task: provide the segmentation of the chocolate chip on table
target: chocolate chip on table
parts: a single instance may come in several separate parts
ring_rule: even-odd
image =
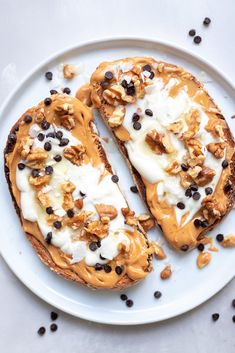
[[[194,200],[197,201],[200,199],[201,195],[199,192],[195,192],[192,197],[193,197]]]
[[[58,316],[58,314],[56,312],[52,311],[50,315],[52,321],[53,321],[57,320]]]
[[[59,131],[56,131],[55,135],[57,139],[61,140],[63,136],[63,132],[61,130],[57,130]]]
[[[40,173],[39,175],[39,170],[37,169],[32,169],[31,174],[33,178],[39,177]]]
[[[202,221],[199,219],[195,219],[194,222],[194,226],[197,228],[201,227]]]
[[[189,247],[186,243],[185,245],[183,245],[180,247],[181,251],[186,252],[188,251]]]
[[[162,295],[163,294],[159,291],[155,291],[154,293],[154,297],[157,299],[159,299]]]
[[[206,187],[205,190],[206,195],[209,195],[213,193],[213,189],[210,187]]]
[[[138,190],[136,186],[131,186],[130,189],[133,193],[138,193]]]
[[[209,17],[205,17],[204,21],[203,22],[204,25],[207,26],[211,23],[211,19]]]
[[[136,113],[135,112],[132,116],[132,120],[133,122],[137,122],[140,118],[140,116]]]
[[[32,121],[32,116],[30,115],[26,115],[24,118],[24,122],[27,124],[31,123]]]
[[[18,163],[18,169],[21,170],[25,169],[25,164],[23,163]]]
[[[147,71],[150,72],[151,70],[151,66],[148,64],[147,64],[143,66],[143,71]]]
[[[134,121],[133,128],[138,131],[139,130],[141,129],[141,123],[137,121],[135,123]]]
[[[110,83],[106,80],[103,80],[100,84],[100,85],[104,90],[108,88],[109,84]]]
[[[50,214],[54,214],[52,213],[54,212],[52,207],[47,207],[46,209],[46,213],[50,215]]]
[[[44,328],[43,326],[39,328],[37,332],[39,334],[37,335],[43,336],[44,335],[46,331],[45,326]]]
[[[116,175],[112,175],[111,179],[114,183],[118,183],[119,179],[120,178]]]
[[[53,95],[58,93],[58,91],[54,89],[52,89],[51,91],[50,89],[50,94]]]
[[[104,75],[105,79],[110,80],[114,79],[113,78],[113,73],[111,71],[107,71],[107,73],[106,71]]]
[[[39,133],[37,137],[39,141],[43,142],[42,141],[44,140],[45,136],[43,133]]]
[[[68,209],[67,211],[67,215],[69,218],[73,218],[75,213],[74,213],[73,209]]]
[[[126,301],[128,298],[126,294],[122,294],[121,293],[120,298],[122,301]]]
[[[53,73],[49,71],[45,73],[45,76],[47,80],[52,80],[53,76]]]
[[[217,321],[218,320],[220,315],[218,313],[214,313],[213,315],[212,313],[212,319],[213,321]]]
[[[189,187],[187,190],[186,188],[185,195],[185,196],[190,197],[192,196],[192,191]]]
[[[146,109],[145,112],[146,115],[149,116],[153,116],[153,113],[151,109]]]
[[[57,324],[54,323],[50,325],[50,329],[52,333],[53,332],[57,331],[58,327]]]
[[[120,266],[116,266],[115,269],[115,273],[116,271],[117,275],[121,275],[123,271],[123,268]]]
[[[56,229],[60,229],[62,227],[62,223],[59,221],[55,221],[53,224]]]
[[[185,208],[185,204],[182,202],[178,202],[177,205],[178,208],[182,210]]]
[[[51,244],[52,236],[52,232],[48,232],[46,236],[45,240],[47,244]]]
[[[184,171],[188,171],[189,167],[184,163],[181,164],[181,169]]]
[[[60,155],[56,155],[55,157],[54,155],[54,159],[56,162],[60,162],[62,160],[62,156]]]
[[[220,233],[216,235],[216,239],[218,242],[222,242],[224,239],[224,235]]]
[[[71,92],[71,89],[69,87],[65,87],[64,89],[63,87],[63,93],[68,94],[68,96]]]
[[[51,166],[46,166],[45,170],[45,174],[47,175],[51,175],[53,172],[53,167]]]
[[[97,242],[91,242],[89,245],[89,249],[94,252],[95,251],[99,248],[98,247]]]
[[[227,160],[224,160],[222,163],[222,167],[223,169],[227,168],[229,164]]]
[[[204,244],[200,243],[197,247],[197,248],[201,253],[203,251],[205,247]]]
[[[196,34],[196,30],[195,29],[191,29],[192,30],[189,30],[188,34],[190,35],[188,36],[194,37]]]
[[[134,303],[133,300],[129,299],[127,299],[126,302],[126,306],[130,308],[131,307],[132,307]]]
[[[97,263],[96,262],[95,266],[94,266],[96,271],[100,271],[104,268],[103,267],[101,264]]]
[[[49,142],[45,142],[44,147],[44,148],[46,151],[50,151],[52,147],[51,143]]]
[[[112,271],[112,267],[110,265],[106,264],[103,266],[103,268],[106,273],[110,273]]]
[[[52,99],[49,97],[48,97],[44,99],[44,103],[47,107],[48,106],[52,103]]]
[[[44,130],[48,130],[50,126],[50,123],[48,121],[44,120],[43,120],[41,124],[41,128]]]
[[[67,138],[62,138],[60,141],[59,145],[60,147],[64,147],[64,146],[68,145],[69,141],[69,139]]]
[[[232,305],[235,309],[235,299],[233,299],[232,301]]]
[[[199,36],[195,36],[194,39],[194,43],[196,44],[200,44],[200,43],[202,40],[203,39]]]

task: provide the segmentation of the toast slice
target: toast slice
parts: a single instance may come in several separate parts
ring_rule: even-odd
[[[56,94],[46,99],[37,106],[30,109],[19,119],[10,132],[4,153],[5,159],[5,172],[10,192],[24,231],[42,261],[54,271],[65,278],[81,283],[93,288],[121,289],[134,284],[145,278],[151,270],[152,252],[144,231],[129,207],[118,186],[118,177],[114,174],[107,158],[94,124],[91,110],[75,98]]]
[[[93,74],[90,81],[91,99],[94,107],[98,109],[104,121],[110,129],[128,165],[140,194],[148,207],[169,243],[176,249],[185,252],[195,247],[203,239],[205,234],[226,216],[234,204],[235,167],[234,141],[228,126],[220,110],[209,95],[201,83],[191,74],[180,67],[146,57],[140,58],[136,57],[101,63]]]

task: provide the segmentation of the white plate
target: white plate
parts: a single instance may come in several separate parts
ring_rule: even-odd
[[[0,177],[1,199],[0,209],[2,233],[0,239],[1,254],[12,270],[23,283],[41,298],[56,307],[75,316],[98,322],[112,324],[137,324],[154,322],[173,317],[194,308],[215,294],[232,279],[235,273],[234,261],[235,249],[222,249],[217,253],[213,253],[213,258],[211,264],[202,270],[197,269],[196,264],[197,250],[187,254],[177,254],[165,245],[168,256],[167,260],[155,262],[155,271],[142,283],[126,291],[127,295],[134,300],[134,306],[130,309],[121,301],[117,292],[94,291],[64,280],[52,272],[41,263],[22,231],[8,192],[3,169],[3,162],[1,158],[1,173]],[[190,71],[203,81],[209,92],[221,108],[229,123],[229,118],[235,113],[234,100],[234,89],[227,79],[214,68],[205,61],[182,49],[169,44],[151,40],[123,38],[121,39],[103,40],[84,44],[68,50],[54,56],[42,64],[32,72],[28,76],[16,89],[3,106],[0,117],[1,131],[1,149],[3,149],[10,128],[25,110],[49,95],[49,90],[58,86],[69,85],[73,94],[101,61],[111,60],[128,56],[150,56],[180,65]],[[131,206],[137,212],[143,211],[144,208],[137,195],[132,194],[128,189],[133,183],[122,158],[112,146],[108,145],[109,156],[120,177],[121,186],[124,191]],[[84,64],[84,72],[77,78],[66,84],[60,77],[58,68],[62,62],[75,64],[80,63]],[[233,210],[212,234],[234,232],[235,222]],[[166,281],[159,280],[159,271],[169,262],[173,269],[172,278]],[[55,78],[50,82],[44,79],[44,73],[49,70],[53,71]],[[102,136],[109,136],[107,131],[99,120],[98,125]],[[152,239],[162,239],[160,232],[156,230],[151,233]],[[153,293],[159,289],[162,293],[162,298],[158,300],[154,298]]]

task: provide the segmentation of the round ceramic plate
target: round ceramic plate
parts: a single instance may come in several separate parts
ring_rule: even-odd
[[[154,322],[173,317],[194,308],[215,294],[232,279],[235,273],[234,261],[235,257],[235,249],[222,249],[217,253],[213,253],[212,263],[202,270],[198,270],[196,264],[197,250],[193,251],[188,254],[178,254],[164,244],[165,250],[168,256],[166,260],[155,262],[154,271],[141,283],[136,286],[125,291],[129,298],[134,299],[134,307],[128,308],[120,299],[120,292],[94,291],[63,279],[52,272],[45,266],[41,262],[24,235],[10,198],[3,170],[3,159],[1,159],[1,173],[0,177],[1,199],[0,208],[2,233],[0,239],[1,254],[12,270],[22,282],[36,294],[50,304],[66,312],[78,317],[98,322],[112,324],[137,324]],[[88,43],[69,49],[52,57],[35,69],[16,89],[5,103],[0,113],[1,135],[1,150],[3,150],[10,128],[26,109],[36,104],[42,99],[49,95],[49,89],[69,86],[74,94],[79,86],[88,81],[90,75],[100,62],[131,56],[151,56],[183,67],[194,74],[203,82],[210,93],[222,110],[229,123],[235,111],[234,102],[234,89],[227,79],[207,62],[180,48],[170,44],[151,40],[123,38]],[[130,193],[129,188],[133,182],[124,162],[111,140],[106,146],[110,159],[120,178],[120,185],[125,194],[130,205],[137,213],[143,211],[144,207],[138,196]],[[68,82],[63,79],[61,73],[61,63],[71,63],[77,65],[80,73],[76,78]],[[233,210],[221,224],[212,233],[213,237],[218,232],[228,233],[233,232],[235,227],[235,218]],[[172,277],[166,281],[160,280],[159,273],[166,264],[171,264],[173,271]],[[110,135],[97,116],[96,121],[102,137],[106,137]],[[152,239],[164,242],[160,232],[156,229],[149,234]],[[50,81],[45,80],[44,73],[49,70],[54,73],[54,79]],[[154,299],[153,292],[159,290],[163,293],[160,299]]]

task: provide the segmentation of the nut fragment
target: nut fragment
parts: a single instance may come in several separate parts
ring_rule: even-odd
[[[83,199],[81,198],[82,199],[78,199],[74,201],[75,207],[79,208],[77,209],[82,209],[83,207]]]
[[[122,213],[125,218],[125,223],[131,226],[135,226],[139,223],[138,222],[135,216],[135,212],[130,210],[127,206],[126,208],[121,208]]]
[[[68,130],[70,130],[74,128],[75,126],[75,120],[73,116],[74,112],[74,108],[72,104],[68,103],[63,103],[62,105],[58,105],[55,107],[55,111],[56,113],[60,118],[61,125],[67,129]]]
[[[209,253],[204,251],[200,253],[197,258],[197,265],[199,269],[200,267],[200,269],[204,267],[209,264],[210,260],[211,262],[212,255]]]
[[[181,120],[177,120],[179,121],[176,121],[172,123],[168,126],[167,125],[167,130],[175,134],[179,134],[182,131],[183,127],[183,121]]]
[[[44,208],[45,206],[45,208],[50,206],[50,201],[48,195],[47,195],[43,192],[41,190],[37,193],[37,197],[40,202],[41,203]]]
[[[133,96],[127,95],[125,90],[122,86],[118,84],[115,84],[103,91],[103,97],[104,99],[108,104],[116,106],[120,104],[125,102],[128,103],[134,103],[136,98]]]
[[[32,139],[28,136],[25,137],[20,140],[20,142],[18,148],[18,152],[19,152],[21,157],[25,160],[28,155],[30,151],[31,147],[33,144],[33,139]]]
[[[164,63],[159,63],[157,67],[157,69],[161,74],[164,70],[164,65],[165,67]]]
[[[62,205],[63,209],[67,211],[68,210],[73,208],[74,207],[74,203],[72,195],[70,192],[65,192],[67,193],[64,193],[63,197],[63,201]]]
[[[235,235],[233,234],[229,234],[231,235],[226,236],[222,242],[221,241],[221,245],[225,248],[228,248],[235,247]]]
[[[200,124],[201,120],[198,110],[191,110],[187,117],[186,118],[186,122],[187,122],[189,126],[187,131],[183,133],[182,138],[183,140],[187,140],[193,138],[198,132],[200,128]]]
[[[108,119],[108,123],[111,128],[114,128],[119,126],[122,125],[124,119],[125,113],[125,106],[121,105],[118,105],[113,112],[111,117]]]
[[[75,185],[71,182],[66,182],[62,184],[61,185],[62,192],[63,191],[66,193],[71,193],[76,189]]]
[[[47,155],[48,155],[46,151],[40,148],[35,148],[34,150],[30,150],[30,151],[26,158],[26,166],[34,169],[42,169],[44,165],[46,158],[47,160]]]
[[[161,271],[160,276],[162,280],[165,280],[171,277],[172,273],[171,266],[169,265],[167,266]]]
[[[216,173],[213,169],[209,168],[210,167],[203,166],[202,170],[200,172],[196,178],[194,179],[199,186],[204,186],[210,182],[211,182],[214,177]]]
[[[139,218],[137,218],[144,230],[145,231],[147,232],[148,231],[152,228],[154,227],[155,223],[153,218],[148,214],[142,214],[137,217]]]
[[[74,164],[79,165],[81,165],[83,161],[83,158],[85,154],[86,150],[84,146],[80,144],[81,145],[72,146],[65,148],[63,154],[65,158],[66,158]]]
[[[75,67],[74,66],[70,64],[66,64],[65,66],[64,64],[63,71],[64,78],[68,79],[72,79],[73,78],[77,75],[77,71]]]
[[[175,160],[171,162],[165,169],[167,173],[171,175],[175,175],[179,173],[181,171],[181,167],[176,160]]]
[[[202,204],[203,207],[202,212],[204,218],[210,221],[210,220],[215,221],[213,220],[219,219],[224,215],[225,215],[227,211],[226,206],[215,199],[213,195],[208,195],[203,199]]]
[[[71,218],[67,218],[65,224],[69,226],[73,229],[75,230],[81,228],[85,223],[92,213],[93,212],[87,212],[83,211],[78,214],[74,215],[75,216]]]
[[[104,223],[98,220],[88,223],[86,227],[85,226],[85,230],[89,233],[93,234],[100,238],[104,238],[108,233],[108,228],[109,228],[108,224],[104,224]]]
[[[166,257],[166,255],[163,249],[159,244],[155,242],[151,242],[151,246],[153,247],[154,253],[157,259],[160,260],[165,259]]]
[[[156,154],[160,154],[165,153],[169,154],[173,152],[174,152],[174,150],[171,143],[169,138],[168,135],[163,133],[163,134],[158,133],[155,129],[153,129],[146,134],[145,139],[146,142],[149,146]]]
[[[45,175],[37,177],[34,178],[34,177],[30,175],[29,178],[29,183],[35,187],[37,187],[35,188],[41,187],[49,183],[51,176],[52,175]]]
[[[222,142],[218,143],[211,143],[206,146],[207,150],[213,154],[215,158],[219,159],[223,158],[224,154],[224,149],[225,151],[226,144]]]
[[[104,217],[110,217],[108,218],[112,220],[112,219],[116,218],[117,214],[117,211],[115,207],[110,205],[100,204],[96,204],[95,207],[98,213],[101,218]]]
[[[188,150],[189,153],[189,157],[186,158],[186,160],[189,166],[192,167],[197,166],[195,165],[202,166],[205,160],[205,156],[202,151],[202,144],[197,140],[192,138],[186,141],[185,140],[185,145]]]

